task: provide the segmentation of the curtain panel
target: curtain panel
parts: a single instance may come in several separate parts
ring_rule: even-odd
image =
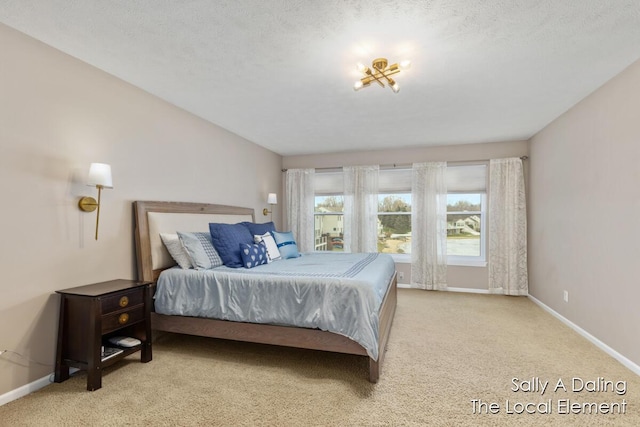
[[[490,159],[489,218],[489,290],[493,293],[501,293],[507,295],[528,295],[527,244],[526,201],[522,160],[518,158]]]
[[[427,163],[414,163],[412,171],[412,197],[411,286],[429,290],[441,290],[446,289],[447,259],[447,250],[446,246],[447,236],[447,188],[446,184],[447,174],[447,162],[431,162]]]
[[[343,168],[344,180],[344,252],[378,252],[377,246],[378,224],[378,187],[379,165],[373,166],[352,166]]]
[[[287,223],[295,238],[298,248],[302,252],[310,252],[315,249],[314,232],[314,183],[315,169],[290,169],[286,171],[285,180],[285,185],[287,197]]]

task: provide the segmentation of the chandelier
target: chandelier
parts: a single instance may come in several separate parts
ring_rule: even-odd
[[[369,85],[373,82],[378,83],[381,87],[385,88],[385,82],[396,94],[399,90],[399,86],[397,83],[391,76],[398,73],[402,70],[410,68],[411,62],[407,60],[388,66],[388,62],[386,58],[378,58],[373,60],[372,64],[372,68],[368,67],[361,63],[357,63],[357,70],[365,75],[360,80],[356,81],[353,88],[357,91]]]

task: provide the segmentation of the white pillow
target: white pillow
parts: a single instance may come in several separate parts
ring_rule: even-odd
[[[178,234],[164,233],[160,233],[160,237],[165,246],[172,257],[182,269],[189,269],[193,267],[189,257],[180,240],[179,239]]]
[[[254,235],[254,239],[255,243],[264,242],[267,250],[267,254],[269,259],[268,262],[270,262],[281,259],[281,255],[278,248],[276,243],[271,233],[268,232],[263,235]]]

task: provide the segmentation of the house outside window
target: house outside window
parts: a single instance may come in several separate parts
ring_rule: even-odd
[[[484,249],[483,245],[484,239],[484,203],[485,196],[481,193],[473,194],[447,194],[447,255],[450,257],[469,257],[478,258],[479,261],[484,260]]]
[[[340,193],[335,195],[315,196],[314,222],[315,251],[343,251],[344,221],[344,198]]]

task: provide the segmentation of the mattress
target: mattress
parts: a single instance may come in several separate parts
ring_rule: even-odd
[[[378,339],[379,309],[395,270],[395,265],[390,255],[374,253],[362,254],[320,252],[304,254],[298,258],[277,261],[249,269],[221,267],[210,270],[184,270],[176,267],[163,271],[158,280],[156,293],[154,297],[155,311],[160,314],[210,318],[234,321],[314,328],[343,335],[359,343],[375,361],[378,357]]]

